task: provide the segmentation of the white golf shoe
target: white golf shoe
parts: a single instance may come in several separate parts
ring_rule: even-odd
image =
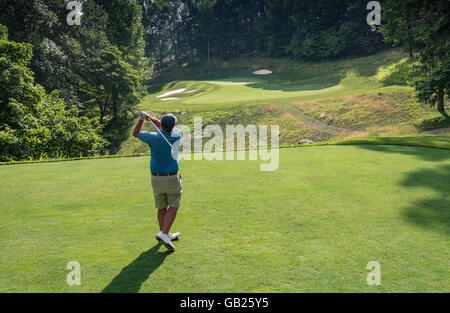
[[[172,244],[170,239],[168,235],[161,232],[157,235],[156,236],[156,240],[157,240],[164,245],[167,249],[171,251],[175,251],[175,246]]]
[[[168,236],[171,241],[173,241],[178,240],[178,239],[180,235],[180,233],[178,232],[174,233],[169,233]]]

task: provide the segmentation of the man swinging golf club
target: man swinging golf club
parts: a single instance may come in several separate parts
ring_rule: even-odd
[[[169,233],[170,229],[176,217],[180,204],[182,192],[182,179],[179,173],[179,166],[178,159],[179,145],[173,145],[181,138],[181,134],[175,127],[177,120],[175,116],[171,114],[164,115],[161,120],[156,119],[145,112],[141,112],[140,119],[133,132],[133,136],[141,140],[149,145],[151,150],[151,160],[150,164],[151,176],[155,205],[158,210],[157,215],[160,231],[155,238],[171,251],[176,250],[171,241],[179,239],[180,233]],[[157,132],[149,132],[141,131],[141,127],[146,119],[156,128]]]

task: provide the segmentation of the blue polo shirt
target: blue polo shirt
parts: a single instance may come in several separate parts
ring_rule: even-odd
[[[179,171],[178,152],[179,154],[179,143],[173,147],[178,150],[174,152],[175,160],[172,155],[172,150],[166,141],[159,132],[145,132],[143,131],[138,134],[139,139],[146,143],[150,146],[151,154],[150,169],[152,173],[159,174],[164,174],[175,173]],[[180,131],[175,132],[180,135],[172,137],[170,132],[168,132],[161,130],[163,134],[173,146],[181,137]]]

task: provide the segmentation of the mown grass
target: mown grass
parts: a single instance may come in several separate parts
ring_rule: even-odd
[[[426,147],[444,149],[450,150],[450,129],[442,129],[440,130],[433,131],[433,134],[421,134],[390,136],[371,136],[362,138],[358,138],[323,142],[308,144],[304,144],[300,143],[296,144],[281,144],[278,148],[292,148],[318,146],[341,145],[392,145]],[[146,156],[150,156],[149,148],[145,145],[140,144],[136,145],[131,145],[134,149],[137,145],[140,149],[132,151],[133,153],[121,155],[114,155],[70,158],[48,159],[18,161],[4,162],[0,163],[0,166],[27,164],[47,163],[64,162],[84,160],[114,159],[121,158],[130,158]],[[249,150],[247,136],[246,141],[247,139],[245,150]],[[226,151],[226,145],[222,148]],[[194,151],[191,153],[198,153]],[[240,150],[236,148],[235,150]]]
[[[0,200],[2,217],[0,223],[0,291],[7,292],[324,292],[449,292],[448,253],[450,199],[448,193],[450,154],[448,150],[413,147],[361,145],[312,147],[280,150],[280,166],[276,172],[260,172],[260,161],[181,161],[184,189],[182,207],[173,229],[183,234],[172,255],[154,241],[157,226],[148,171],[149,157],[111,159],[5,166],[0,167]],[[366,281],[368,261],[380,261],[382,279],[381,286],[368,286]],[[68,286],[66,264],[74,259],[81,264],[81,286]]]
[[[380,145],[403,146],[410,146],[425,147],[445,149],[450,150],[450,131],[445,132],[447,133],[437,134],[411,135],[391,136],[382,136],[359,138],[335,141],[331,141],[322,143],[311,144],[310,146],[333,145]]]

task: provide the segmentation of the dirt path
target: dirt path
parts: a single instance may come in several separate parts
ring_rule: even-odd
[[[303,111],[293,104],[287,103],[279,104],[278,105],[279,108],[288,113],[289,113],[300,121],[306,126],[312,129],[328,135],[331,137],[333,137],[340,133],[349,130],[347,129],[338,127],[324,123],[305,113]]]
[[[438,129],[429,131],[425,131],[420,134],[435,134],[446,133],[450,133],[450,128],[444,128],[442,129]]]

